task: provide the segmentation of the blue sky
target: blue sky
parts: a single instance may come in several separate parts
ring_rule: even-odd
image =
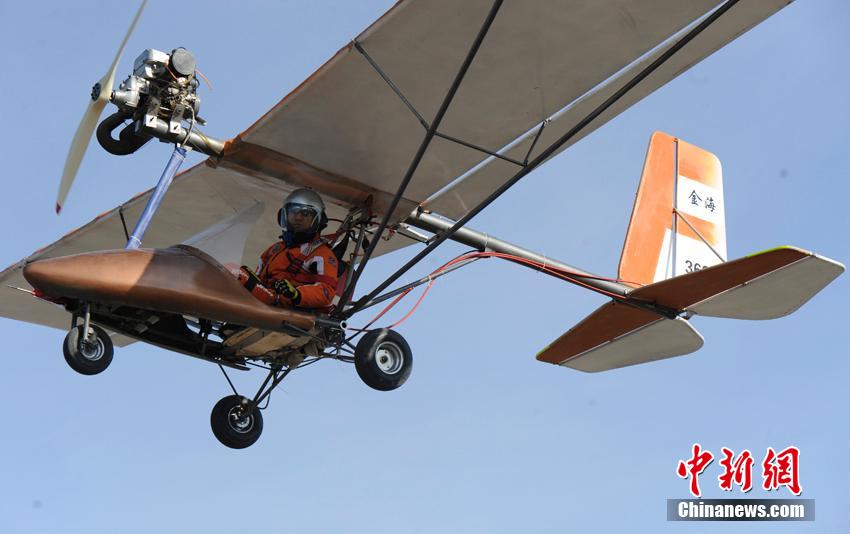
[[[719,456],[720,447],[752,450],[759,461],[766,448],[800,447],[803,496],[818,501],[815,523],[723,524],[728,532],[838,532],[846,523],[848,371],[846,324],[847,275],[841,277],[797,313],[776,321],[751,322],[698,318],[693,323],[707,341],[694,355],[602,374],[585,374],[535,362],[535,353],[605,301],[601,297],[510,264],[489,259],[439,280],[416,315],[399,329],[412,345],[416,359],[412,378],[392,394],[372,391],[360,382],[351,366],[325,361],[296,374],[272,399],[261,441],[242,452],[223,448],[209,431],[209,410],[229,389],[215,366],[139,344],[119,350],[109,371],[96,377],[77,376],[61,359],[62,331],[0,319],[4,368],[0,381],[7,415],[0,447],[0,529],[4,532],[228,532],[264,529],[316,532],[506,532],[715,531],[718,525],[665,522],[665,498],[687,497],[687,482],[675,476],[676,464],[696,441]],[[602,275],[614,275],[649,135],[659,129],[718,154],[724,169],[729,256],[734,257],[783,244],[797,245],[846,263],[850,258],[848,105],[850,4],[836,0],[799,0],[637,105],[525,179],[470,225]],[[127,2],[18,3],[0,2],[0,48],[5,49],[0,163],[6,195],[0,215],[4,238],[0,264],[7,266],[154,183],[167,157],[168,147],[153,144],[131,158],[115,158],[92,146],[61,218],[52,211],[64,159],[92,83],[103,74],[136,6]],[[202,94],[209,133],[224,138],[240,132],[388,8],[391,2],[186,2],[178,5],[153,0],[129,44],[117,74],[124,77],[142,48],[189,47],[215,88]],[[391,272],[401,259],[389,255],[372,263],[364,288]],[[420,267],[422,274],[463,250],[448,243]],[[712,481],[720,472],[715,462],[702,480],[705,497],[725,497]],[[247,390],[262,379],[257,372],[236,377]],[[773,497],[757,487],[748,496]]]

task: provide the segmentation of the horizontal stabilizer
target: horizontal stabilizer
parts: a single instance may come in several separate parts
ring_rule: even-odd
[[[844,271],[843,264],[794,247],[780,247],[639,288],[630,294],[631,298],[650,301],[673,309],[690,311],[700,315],[742,319],[771,319],[788,315],[799,308]]]
[[[685,320],[680,318],[672,319],[663,318],[651,312],[614,301],[605,304],[538,354],[537,360],[561,365],[586,372],[596,372],[683,355],[698,350],[703,344],[703,337]]]

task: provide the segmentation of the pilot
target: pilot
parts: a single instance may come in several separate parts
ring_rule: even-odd
[[[338,278],[338,261],[330,247],[320,237],[320,233],[328,224],[323,202],[320,196],[310,189],[300,188],[288,195],[278,213],[278,222],[283,232],[279,241],[273,244],[262,253],[256,273],[243,266],[240,271],[240,281],[256,297],[267,304],[284,307],[294,307],[314,309],[328,308],[332,305]]]

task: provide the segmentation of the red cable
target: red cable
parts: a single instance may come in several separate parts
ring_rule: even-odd
[[[433,278],[428,284],[423,292],[420,296],[416,303],[406,315],[396,322],[392,324],[389,328],[395,328],[407,320],[418,308],[432,287],[435,281]]]
[[[504,259],[518,263],[535,267],[558,278],[613,298],[623,300],[624,296],[596,288],[572,277],[579,277],[596,280],[630,284],[640,286],[640,284],[619,279],[585,275],[546,265],[540,262],[508,254],[493,252],[469,252],[451,260],[434,271],[429,276],[431,277],[460,262],[471,259],[493,257]],[[436,280],[432,278],[414,306],[400,319],[387,328],[395,328],[403,323],[417,310],[432,287]],[[363,329],[349,328],[349,330],[360,331],[365,331],[398,303],[403,298],[409,294],[414,288],[410,288],[399,295],[366,325]]]

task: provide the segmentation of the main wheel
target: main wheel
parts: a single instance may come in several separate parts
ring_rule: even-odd
[[[211,425],[214,435],[223,445],[235,449],[240,449],[248,447],[256,442],[262,433],[263,421],[261,411],[256,407],[248,414],[244,413],[244,407],[249,401],[244,397],[237,395],[232,395],[223,398],[217,402],[211,413]]]
[[[78,325],[69,331],[63,343],[63,352],[66,361],[72,369],[84,375],[93,375],[103,372],[110,364],[113,358],[114,350],[112,342],[108,334],[101,328],[94,325],[89,325],[95,334],[87,339],[83,331],[85,325]]]
[[[387,391],[400,387],[408,378],[412,370],[412,354],[408,344],[401,335],[391,329],[370,330],[356,345],[354,363],[358,374],[364,383],[376,390]]]

